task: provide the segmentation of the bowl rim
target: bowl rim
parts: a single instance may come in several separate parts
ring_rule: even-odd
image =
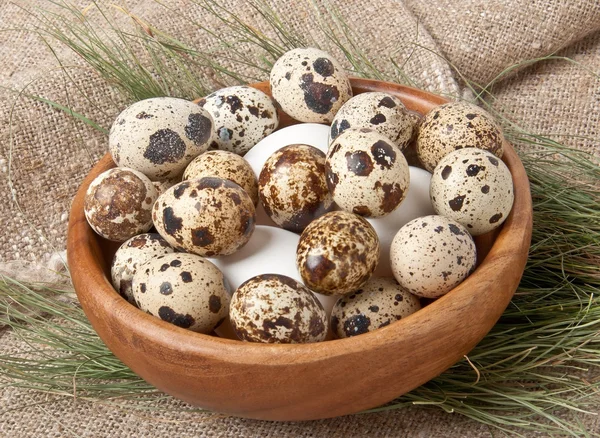
[[[192,401],[189,397],[172,390],[151,376],[150,365],[142,360],[139,364],[131,357],[123,358],[118,341],[109,336],[105,326],[116,323],[117,327],[111,329],[113,334],[117,331],[130,343],[140,343],[142,338],[152,338],[156,344],[150,350],[168,352],[176,357],[202,357],[204,361],[224,363],[231,362],[241,365],[266,365],[271,369],[289,366],[291,361],[296,365],[320,363],[325,364],[364,354],[366,345],[369,351],[383,351],[407,345],[408,338],[418,334],[441,348],[443,342],[435,337],[441,337],[455,346],[447,355],[428,364],[426,373],[419,374],[413,381],[402,386],[402,394],[438,375],[464,356],[482,339],[496,322],[510,301],[519,283],[526,264],[532,229],[532,204],[526,172],[513,147],[505,141],[504,162],[509,166],[515,185],[515,199],[512,211],[502,226],[490,251],[474,272],[453,290],[412,315],[380,329],[358,336],[308,344],[273,344],[251,343],[192,332],[149,315],[129,303],[118,294],[105,274],[107,270],[98,238],[87,223],[82,207],[86,189],[96,175],[115,165],[108,153],[96,164],[83,181],[73,201],[69,222],[67,245],[68,264],[78,298],[85,313],[104,342],[127,365],[153,385],[185,400]],[[351,78],[352,87],[358,92],[390,90],[400,98],[409,110],[415,110],[426,101],[430,108],[449,101],[441,97],[410,87],[379,81]],[[464,339],[454,339],[450,336],[436,336],[431,334],[451,331],[456,325],[448,320],[448,315],[464,325],[471,317],[478,330]],[[332,409],[326,416],[335,416],[364,409],[369,404],[359,403],[348,412]],[[484,298],[485,289],[493,286],[501,292]],[[251,85],[268,92],[268,81]],[[417,350],[410,353],[423,361],[428,358]],[[478,305],[484,310],[481,315],[469,315]],[[289,419],[326,418],[300,415]],[[282,419],[278,417],[248,415],[254,418]],[[380,398],[385,402],[401,394]]]

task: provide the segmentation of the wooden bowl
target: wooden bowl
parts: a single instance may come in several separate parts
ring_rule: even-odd
[[[85,193],[93,178],[115,165],[108,154],[95,166],[83,182],[72,204],[68,235],[68,261],[73,283],[82,306],[93,327],[112,352],[137,374],[159,389],[178,398],[210,410],[251,418],[270,420],[312,420],[350,414],[386,403],[437,376],[466,355],[489,331],[505,309],[518,285],[526,264],[532,229],[532,208],[528,180],[521,162],[512,147],[506,143],[503,160],[511,170],[515,188],[514,209],[498,232],[477,239],[479,252],[487,255],[472,275],[449,293],[411,316],[380,329],[360,336],[314,344],[292,345],[254,344],[190,332],[146,314],[125,301],[111,286],[109,268],[116,246],[97,236],[87,224],[83,209]],[[360,79],[352,79],[354,94],[370,91],[385,91],[399,97],[410,110],[424,113],[447,100],[429,93],[400,85]],[[269,93],[269,83],[259,83],[254,86]],[[283,115],[282,127],[296,122]]]

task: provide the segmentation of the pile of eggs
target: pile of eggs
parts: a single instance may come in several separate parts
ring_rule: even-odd
[[[274,65],[269,79],[273,98],[257,89],[240,85],[221,89],[195,103],[170,97],[146,99],[130,106],[117,117],[109,133],[109,150],[117,167],[100,174],[90,185],[85,196],[84,212],[92,229],[105,239],[122,242],[113,259],[111,270],[112,283],[124,298],[147,313],[178,326],[198,332],[232,336],[250,342],[301,343],[359,335],[388,325],[421,309],[421,300],[435,299],[449,292],[475,269],[477,257],[473,238],[499,227],[511,211],[514,195],[511,173],[502,160],[503,135],[490,114],[470,103],[454,102],[436,107],[423,117],[407,110],[398,98],[384,92],[368,92],[353,96],[351,84],[341,65],[327,53],[313,48],[300,48],[284,54]],[[301,123],[276,131],[281,110]],[[422,168],[410,166],[404,154],[413,147]]]

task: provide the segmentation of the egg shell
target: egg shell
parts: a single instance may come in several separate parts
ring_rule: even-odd
[[[208,112],[192,102],[182,99],[167,97],[145,99],[135,103],[119,114],[109,131],[109,149],[114,162],[121,167],[130,167],[143,173],[153,180],[167,179],[182,173],[187,164],[195,157],[207,149],[213,138],[213,122]]]
[[[391,323],[406,317],[419,310],[421,306],[419,299],[405,290],[392,278],[371,278],[361,289],[339,299],[334,306],[331,318],[332,331],[341,339],[366,333],[388,325]]]
[[[251,198],[255,206],[258,204],[258,186],[257,179],[252,169],[246,160],[233,152],[223,151],[208,151],[195,158],[186,168],[183,176],[183,180],[195,179],[208,176],[223,178],[234,182],[244,189]]]
[[[173,178],[175,179],[170,179],[159,181],[153,181],[152,183],[157,191],[157,192],[159,196],[162,194],[171,187],[180,182],[181,182],[181,178]]]
[[[328,146],[328,137],[329,127],[325,125],[312,123],[302,123],[282,128],[274,132],[262,140],[253,148],[244,155],[244,159],[250,164],[257,178],[258,178],[266,160],[279,149],[292,144],[303,144],[313,146],[326,153]],[[277,226],[267,215],[261,203],[258,203],[256,210],[256,223],[262,225]]]
[[[451,102],[432,109],[425,117],[419,127],[416,143],[416,148],[419,159],[427,170],[432,172],[442,158],[454,150],[464,148],[478,148],[487,150],[498,157],[502,157],[504,137],[500,127],[489,113],[476,105],[465,102]]]
[[[327,184],[336,204],[344,210],[368,217],[379,217],[390,213],[398,207],[405,197],[409,185],[410,177],[408,165],[400,149],[387,138],[376,132],[368,129],[355,130],[351,129],[345,131],[331,143],[327,156],[325,168]]]
[[[344,69],[335,59],[325,52],[314,48],[297,48],[283,54],[275,63],[270,74],[270,84],[273,97],[285,113],[300,122],[331,123],[337,111],[352,95],[352,88],[348,77]]]
[[[401,228],[393,239],[390,251],[391,267],[395,278],[401,286],[411,293],[426,298],[437,298],[447,293],[461,282],[475,269],[476,257],[476,248],[473,239],[466,229],[459,223],[441,216],[432,215],[413,220]]]
[[[514,190],[512,178],[510,171],[505,163],[489,152],[478,149],[470,148],[457,150],[445,156],[434,170],[431,181],[430,192],[433,207],[438,214],[448,217],[460,223],[467,228],[470,233],[475,236],[486,233],[500,226],[506,219],[511,211],[514,200]]]
[[[337,113],[332,123],[330,131],[330,141],[333,141],[347,129],[360,129],[365,128],[373,130],[394,142],[402,151],[412,139],[415,122],[414,118],[405,107],[401,100],[395,96],[382,92],[366,92],[354,96],[343,105]]]
[[[295,232],[302,232],[307,225],[316,218],[333,209],[333,200],[329,192],[325,178],[325,154],[317,148],[307,145],[288,145],[274,153],[265,163],[259,177],[259,194],[264,209],[267,214],[279,227]]]
[[[323,341],[327,334],[327,317],[324,309],[316,297],[303,285],[292,278],[276,274],[264,274],[249,279],[238,288],[231,299],[230,318],[233,327],[239,338],[245,341],[271,343],[306,343]]]
[[[216,134],[210,148],[228,151],[243,155],[262,139],[278,128],[279,120],[276,107],[271,97],[259,90],[248,86],[232,86],[215,91],[199,101],[198,105],[208,111],[212,117]]]
[[[174,252],[173,248],[157,233],[148,233],[135,236],[123,243],[115,253],[111,266],[111,277],[114,288],[118,291],[123,298],[127,299],[130,303],[135,304],[132,289],[132,279],[139,266],[156,257]]]
[[[350,293],[360,288],[368,281],[376,267],[380,253],[379,240],[372,226],[363,218],[355,214],[343,211],[332,211],[314,220],[302,233],[298,245],[296,255],[296,263],[304,284],[311,290],[328,295]]]
[[[138,234],[148,231],[152,226],[152,207],[158,196],[156,189],[150,180],[143,174],[132,169],[124,168],[114,168],[106,171],[95,178],[88,188],[84,202],[84,210],[87,221],[94,231],[101,236],[109,240],[122,242]]]
[[[391,213],[383,217],[371,218],[365,218],[374,228],[379,238],[380,244],[380,259],[373,276],[388,277],[392,277],[392,272],[390,262],[390,249],[393,239],[400,228],[412,220],[424,216],[435,214],[429,195],[429,191],[431,174],[425,170],[417,167],[409,166],[410,178],[410,184],[407,191],[406,197],[400,206]]]
[[[251,237],[255,224],[255,207],[249,195],[238,185],[231,181],[214,177],[206,177],[184,181],[172,187],[159,197],[153,208],[152,219],[159,234],[176,249],[208,257],[231,254],[245,245]]]
[[[204,258],[193,254],[179,253],[173,253],[155,258],[140,266],[133,278],[133,294],[138,307],[142,310],[163,320],[183,328],[202,333],[209,333],[224,320],[228,313],[230,298],[225,286],[223,275],[216,266]]]
[[[233,254],[217,258],[209,258],[223,273],[232,290],[236,290],[241,284],[253,277],[263,274],[267,271],[274,274],[284,275],[298,281],[303,281],[296,266],[296,250],[299,240],[299,235],[277,227],[257,225],[251,238],[245,246]],[[328,318],[337,297],[313,292],[325,308]]]

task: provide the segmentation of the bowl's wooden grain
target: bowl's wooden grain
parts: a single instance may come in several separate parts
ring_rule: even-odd
[[[74,285],[83,309],[100,337],[117,357],[148,382],[171,395],[208,409],[251,418],[274,420],[309,420],[344,415],[381,405],[437,376],[468,353],[489,331],[508,304],[518,285],[526,263],[532,228],[532,209],[528,180],[524,169],[513,148],[507,143],[503,159],[512,172],[515,185],[515,202],[512,212],[497,235],[493,247],[488,247],[493,238],[484,236],[477,242],[480,251],[489,253],[473,274],[453,291],[409,317],[374,332],[352,338],[305,345],[274,345],[245,343],[190,332],[148,315],[127,303],[112,287],[108,276],[110,262],[115,246],[96,236],[87,223],[83,211],[83,202],[86,188],[98,174],[115,165],[108,154],[95,166],[83,182],[72,204],[68,236],[68,261]],[[446,101],[441,97],[404,86],[367,80],[352,79],[355,94],[377,90],[396,94],[411,110],[423,113]],[[283,117],[282,126],[294,123],[289,117]],[[268,91],[268,83],[260,83],[257,88]]]

